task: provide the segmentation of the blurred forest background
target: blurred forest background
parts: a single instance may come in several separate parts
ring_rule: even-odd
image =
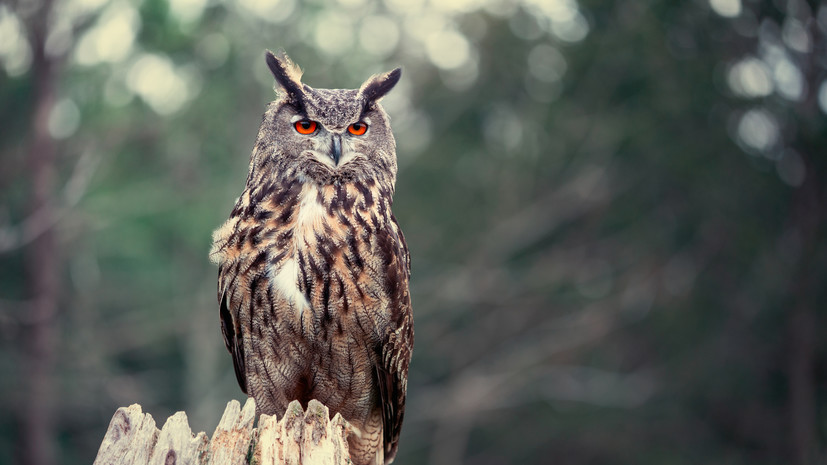
[[[304,81],[315,87],[356,87],[371,73],[404,66],[403,79],[384,102],[397,136],[400,170],[394,209],[412,252],[416,342],[398,464],[813,464],[827,461],[827,249],[825,245],[827,146],[827,2],[796,0],[338,0],[3,0],[0,13],[0,464],[91,464],[115,408],[138,402],[161,423],[175,411],[186,410],[194,430],[211,434],[228,399],[242,398],[219,332],[215,268],[207,260],[211,231],[223,222],[241,191],[261,115],[274,93],[263,50],[284,48],[305,71]]]

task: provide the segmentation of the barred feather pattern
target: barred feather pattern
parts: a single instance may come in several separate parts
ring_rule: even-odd
[[[351,437],[351,457],[355,464],[389,463],[395,455],[404,411],[408,369],[413,341],[413,325],[409,292],[410,260],[405,240],[392,212],[393,178],[333,179],[327,185],[303,181],[303,177],[285,169],[275,179],[264,175],[264,166],[251,170],[246,189],[237,202],[228,221],[215,233],[212,255],[219,264],[218,298],[221,305],[222,329],[242,389],[256,400],[260,413],[283,415],[288,403],[296,398],[305,405],[313,397],[342,415],[358,430]],[[260,140],[255,150],[265,150],[268,145]]]

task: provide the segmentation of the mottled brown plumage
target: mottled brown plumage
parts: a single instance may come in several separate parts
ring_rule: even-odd
[[[283,415],[288,403],[296,398],[305,405],[313,397],[342,415],[359,430],[350,437],[351,459],[357,464],[387,464],[395,457],[404,410],[408,368],[413,342],[413,323],[408,285],[410,273],[409,255],[402,233],[391,211],[396,174],[395,142],[385,113],[378,101],[398,82],[400,69],[372,77],[358,90],[314,89],[300,82],[300,73],[286,56],[279,58],[268,52],[267,61],[280,87],[281,97],[268,106],[253,150],[246,186],[227,222],[215,232],[211,257],[219,266],[218,295],[223,334],[242,390],[255,399],[260,413]],[[348,129],[355,123],[367,124],[367,131],[360,135]],[[311,135],[298,132],[302,123],[315,129]]]

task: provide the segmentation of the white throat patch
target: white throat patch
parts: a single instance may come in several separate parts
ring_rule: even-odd
[[[316,241],[316,231],[322,230],[326,215],[326,208],[317,201],[319,188],[309,183],[303,186],[294,214],[295,220],[293,227],[293,242],[285,260],[280,264],[279,268],[270,270],[271,276],[271,285],[276,292],[284,297],[301,312],[305,308],[311,306],[307,298],[299,288],[300,272],[298,262],[298,250],[303,249],[309,249]]]

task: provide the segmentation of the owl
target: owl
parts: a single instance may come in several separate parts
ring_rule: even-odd
[[[409,292],[410,258],[404,237],[391,210],[397,170],[395,143],[387,115],[379,102],[400,80],[401,68],[372,76],[357,89],[315,89],[301,82],[301,72],[284,53],[277,56],[268,51],[265,58],[277,84],[280,96],[267,107],[252,153],[246,184],[227,221],[214,234],[210,258],[219,265],[218,298],[222,333],[241,389],[255,399],[259,413],[283,415],[289,402],[297,399],[305,406],[315,398],[343,416],[355,429],[348,440],[354,464],[388,464],[396,456],[406,397],[407,377],[414,336],[411,301]]]

